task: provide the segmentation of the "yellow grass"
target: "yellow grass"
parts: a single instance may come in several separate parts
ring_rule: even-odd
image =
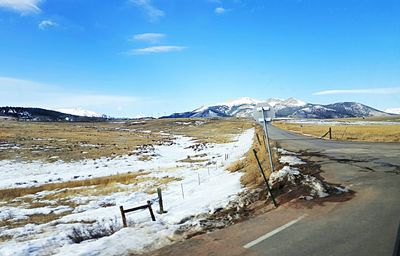
[[[116,122],[76,123],[54,122],[32,122],[0,120],[0,145],[6,143],[17,147],[0,150],[0,160],[9,159],[19,159],[27,161],[35,160],[54,161],[60,160],[69,161],[84,159],[96,159],[102,157],[112,157],[127,154],[131,155],[137,147],[147,144],[157,145],[174,139],[170,135],[160,134],[160,132],[189,136],[195,138],[200,142],[219,143],[230,142],[233,136],[253,126],[250,120],[233,118],[231,119],[171,119],[149,120],[141,122],[136,121]],[[150,157],[142,157],[145,162]],[[190,122],[190,125],[181,125],[186,122]]]
[[[38,186],[34,187],[20,188],[16,188],[4,189],[0,190],[0,200],[11,200],[15,198],[37,193],[43,191],[50,191],[55,190],[70,189],[79,187],[100,186],[109,186],[112,184],[120,183],[121,184],[135,184],[141,181],[143,181],[138,178],[149,173],[144,172],[139,173],[127,173],[89,179],[72,181],[56,183],[51,183]],[[59,193],[74,193],[73,191],[69,192],[62,191]],[[82,189],[87,189],[86,187]]]
[[[364,141],[375,142],[400,142],[400,125],[342,125],[323,125],[301,124],[293,124],[282,122],[275,122],[274,125],[280,128],[302,134],[312,135],[313,136],[320,137],[326,133],[331,126],[332,130],[332,139],[335,140]]]
[[[67,211],[60,214],[48,213],[50,214],[38,214],[30,215],[25,219],[20,220],[16,221],[8,220],[4,220],[0,221],[0,227],[16,228],[25,226],[25,225],[34,223],[38,225],[41,224],[47,223],[58,219],[71,213],[73,211]],[[1,237],[0,240],[1,242]]]
[[[250,128],[254,125],[253,121],[249,119],[238,118],[216,119],[194,118],[186,118],[184,119],[167,119],[153,120],[143,125],[143,129],[151,130],[156,132],[159,131],[170,132],[168,133],[183,135],[195,138],[198,142],[213,143],[226,143],[231,142],[233,136],[241,133]],[[192,123],[188,125],[183,125],[183,123]]]
[[[179,178],[166,176],[161,178],[149,177],[143,176],[148,173],[143,172],[141,173],[135,173],[121,174],[104,177],[90,179],[86,180],[47,184],[36,187],[22,188],[4,189],[0,190],[0,200],[9,201],[8,206],[22,206],[25,208],[54,207],[54,205],[66,205],[74,208],[80,205],[72,200],[70,200],[78,196],[102,196],[120,192],[132,192],[137,190],[139,186],[129,187],[120,185],[138,185],[143,182],[150,181],[154,183],[150,186],[146,186],[145,193],[155,193],[156,189],[171,182],[180,180]],[[4,220],[0,221],[0,227],[5,226],[9,228],[14,228],[23,226],[30,223],[41,224],[56,220],[72,212],[72,210],[57,214],[52,213],[48,214],[39,214],[31,215],[26,219],[16,221],[12,220]],[[35,199],[26,196],[37,193],[42,191],[52,191],[53,193],[46,194],[39,199]]]
[[[29,161],[34,160],[54,161],[58,160],[73,161],[88,158],[111,157],[124,154],[133,154],[136,147],[148,144],[156,145],[174,140],[172,135],[180,135],[193,137],[197,143],[224,143],[231,142],[234,136],[255,125],[251,120],[234,118],[230,119],[179,119],[151,120],[140,123],[129,121],[122,123],[45,123],[6,121],[0,121],[0,145],[6,143],[18,146],[14,148],[0,150],[0,159],[13,159]],[[169,176],[158,178],[147,176],[148,172],[143,171],[138,173],[127,173],[89,179],[45,184],[36,187],[0,189],[0,202],[10,207],[36,208],[63,205],[69,206],[73,209],[88,202],[77,202],[72,199],[81,196],[102,196],[120,192],[133,192],[140,188],[147,193],[155,193],[157,187],[162,187],[171,182],[181,180],[178,178]],[[29,223],[41,224],[56,220],[70,213],[72,210],[58,214],[42,214],[30,215],[27,219],[15,221],[11,219],[1,221],[0,226],[11,228],[21,227]],[[260,181],[259,169],[252,170],[251,159],[243,163],[242,169],[245,169],[246,184],[254,184]],[[181,161],[193,163],[207,161],[207,154],[195,154]],[[142,161],[151,160],[151,156],[145,155],[138,155]],[[29,196],[44,191],[50,191],[41,196],[31,197]],[[0,241],[10,239],[5,236],[0,236]],[[146,182],[152,183],[144,187],[139,185]],[[264,149],[260,149],[260,158],[265,159],[261,154]],[[181,125],[189,121],[190,125]],[[165,132],[171,135],[159,134]],[[53,156],[59,156],[59,158],[50,158]]]
[[[394,115],[390,116],[379,116],[375,117],[357,118],[342,118],[332,119],[330,120],[337,121],[372,121],[389,122],[400,122],[400,115]]]
[[[241,182],[244,186],[251,187],[259,185],[264,182],[263,178],[261,174],[253,152],[253,148],[257,151],[257,155],[260,161],[267,178],[271,173],[270,164],[265,142],[264,135],[263,131],[261,126],[257,125],[255,128],[256,133],[259,139],[259,141],[255,135],[251,149],[245,155],[244,159],[236,161],[227,168],[227,170],[233,172],[243,170],[244,172],[241,178]],[[282,168],[278,160],[278,154],[273,149],[273,161],[276,169]],[[278,145],[274,142],[270,141],[271,145],[271,149],[272,148]]]

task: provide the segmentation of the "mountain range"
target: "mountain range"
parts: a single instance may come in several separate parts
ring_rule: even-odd
[[[0,117],[4,117],[13,118],[20,120],[43,121],[76,121],[80,122],[89,121],[100,121],[108,119],[106,116],[83,116],[78,114],[80,113],[74,114],[70,114],[57,111],[39,108],[12,107],[0,107]]]
[[[203,106],[192,111],[180,113],[176,113],[160,118],[202,118],[225,117],[252,117],[255,106],[259,103],[266,102],[274,109],[275,117],[280,118],[314,118],[318,119],[335,118],[363,117],[378,116],[387,116],[394,115],[394,109],[387,112],[379,110],[357,102],[342,102],[326,105],[309,103],[293,98],[283,99],[271,98],[264,101],[246,97],[230,101],[207,106]],[[92,111],[77,109],[65,109],[51,110],[39,108],[9,107],[0,107],[0,117],[13,118],[21,120],[44,121],[101,121],[109,119],[107,116],[98,114]]]
[[[309,103],[293,98],[283,99],[271,98],[265,101],[245,97],[236,100],[209,106],[203,106],[192,111],[180,113],[175,113],[171,115],[162,117],[163,118],[186,118],[209,117],[252,117],[253,111],[257,103],[264,102],[268,103],[274,110],[276,118],[314,118],[318,119],[333,118],[367,117],[374,116],[386,116],[393,115],[357,102],[342,102],[326,105]]]

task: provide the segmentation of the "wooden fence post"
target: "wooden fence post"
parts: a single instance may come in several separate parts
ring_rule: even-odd
[[[262,145],[259,137],[258,133],[256,133],[256,137],[259,145]]]
[[[147,205],[152,219],[154,221],[156,221],[153,211],[151,206],[151,202],[149,201],[147,201]]]
[[[257,153],[255,149],[253,149],[253,152],[255,157],[258,164],[259,169],[264,180],[266,184],[267,190],[272,200],[275,207],[278,207],[278,205],[271,191],[271,189],[269,185],[268,181],[266,177],[260,162],[258,158]]]
[[[127,227],[127,223],[125,214],[123,206],[120,206],[120,210],[122,218],[123,226],[126,227]]]
[[[166,213],[166,211],[164,211],[163,203],[162,194],[161,188],[157,188],[158,199],[159,203],[159,210],[160,214]]]
[[[184,195],[183,184],[181,182],[181,189],[183,200],[185,198]]]
[[[333,128],[329,127],[329,137],[331,141],[332,139],[332,129]]]

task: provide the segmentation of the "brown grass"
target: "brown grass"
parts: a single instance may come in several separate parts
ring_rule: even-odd
[[[357,118],[342,118],[332,119],[330,120],[339,121],[373,121],[390,122],[400,122],[400,115],[394,115],[390,116],[379,116],[375,117]]]
[[[256,124],[255,131],[258,136],[260,143],[259,143],[256,135],[254,138],[253,143],[251,148],[246,154],[244,158],[233,163],[226,170],[233,172],[243,170],[244,172],[241,178],[241,182],[244,186],[251,187],[259,185],[264,182],[263,178],[261,174],[252,149],[256,149],[258,157],[260,161],[263,168],[264,172],[267,177],[271,174],[271,170],[267,151],[262,127]],[[276,169],[281,167],[281,166],[278,160],[278,155],[276,151],[272,150],[273,152],[273,161]],[[276,143],[270,140],[271,148],[275,147]]]
[[[147,144],[156,145],[174,140],[171,136],[159,134],[162,132],[190,136],[201,142],[220,143],[230,142],[233,135],[239,134],[252,126],[252,121],[245,119],[231,118],[233,119],[171,119],[147,120],[142,122],[132,121],[121,122],[72,123],[58,122],[32,122],[0,120],[0,144],[11,144],[19,147],[0,150],[0,160],[7,159],[20,159],[25,161],[38,160],[53,162],[58,160],[69,161],[84,159],[96,159],[102,157],[111,157],[126,154],[130,154],[139,146]],[[190,125],[182,125],[183,122],[190,123]]]
[[[22,227],[28,224],[38,224],[36,225],[47,223],[61,218],[71,213],[73,211],[71,210],[72,211],[67,211],[60,214],[48,213],[50,214],[38,214],[30,215],[25,219],[15,221],[9,220],[4,220],[0,221],[0,227],[6,227],[10,229],[15,228]]]
[[[12,240],[13,237],[9,235],[0,235],[0,243],[3,242],[9,241]],[[1,227],[1,223],[0,225]]]
[[[298,133],[303,134],[311,135],[316,137],[320,137],[326,133],[331,126],[332,130],[332,139],[335,140],[363,141],[376,142],[400,142],[400,125],[341,125],[326,125],[298,124],[294,124],[283,122],[275,122],[274,125],[280,128]]]
[[[145,192],[150,194],[155,193],[157,188],[165,185],[171,182],[180,180],[180,178],[172,177],[168,176],[160,178],[142,176],[149,173],[141,172],[143,173],[135,173],[121,174],[79,181],[73,181],[58,183],[46,184],[38,187],[6,189],[0,190],[0,198],[9,201],[9,206],[22,206],[25,208],[34,208],[58,205],[66,205],[74,208],[78,206],[77,202],[70,201],[77,196],[99,196],[106,195],[118,192],[136,191],[139,187],[120,187],[121,184],[130,185],[152,180],[155,183],[145,188]],[[37,214],[28,216],[26,219],[16,221],[10,220],[4,220],[0,221],[0,227],[4,226],[10,228],[14,228],[21,227],[30,223],[41,224],[56,220],[72,212],[72,210],[57,214],[52,213],[48,214]],[[53,193],[42,196],[39,200],[23,196],[33,194],[42,191],[54,191]],[[48,199],[51,203],[47,203]]]
[[[153,185],[148,187],[145,192],[152,193],[156,188],[172,182],[182,180],[179,178],[167,176],[159,178],[142,176],[149,173],[144,172],[140,173],[134,173],[120,174],[86,180],[47,184],[36,187],[6,189],[0,190],[0,199],[3,200],[14,201],[8,205],[27,205],[27,208],[35,208],[53,205],[46,202],[47,200],[53,201],[56,205],[67,205],[73,208],[79,205],[69,199],[79,196],[98,196],[107,195],[118,192],[135,191],[139,188],[137,187],[122,187],[121,184],[128,185],[132,185],[139,184],[146,181],[154,181]],[[54,193],[45,195],[40,199],[45,201],[43,202],[35,200],[29,197],[25,197],[23,196],[34,194],[41,191],[54,191]],[[17,201],[13,200],[17,198],[19,199]]]
[[[207,159],[196,159],[189,156],[187,158],[180,160],[177,162],[192,163],[196,163],[205,162],[209,160]]]
[[[143,172],[139,173],[130,173],[120,174],[103,177],[94,178],[90,179],[73,181],[46,184],[35,187],[21,188],[16,188],[4,189],[0,190],[0,200],[11,200],[15,198],[37,193],[43,191],[47,191],[65,189],[69,189],[81,187],[84,191],[89,186],[100,186],[106,187],[117,183],[124,184],[136,184],[139,182],[144,181],[139,179],[139,175],[140,176],[148,174],[147,172]],[[59,193],[71,194],[75,194],[77,190],[64,190]],[[50,194],[47,199],[52,199]]]

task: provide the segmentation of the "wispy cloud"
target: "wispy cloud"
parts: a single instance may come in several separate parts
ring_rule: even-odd
[[[53,109],[60,108],[88,108],[96,110],[102,110],[98,112],[113,112],[117,114],[122,110],[131,108],[140,101],[140,98],[130,96],[95,93],[89,91],[73,90],[63,87],[27,80],[9,77],[0,77],[0,101],[2,106],[42,107],[43,108]]]
[[[3,8],[11,10],[17,12],[21,14],[36,13],[40,12],[41,10],[38,6],[41,1],[42,3],[42,0],[0,0],[0,8]]]
[[[133,3],[144,11],[148,17],[150,22],[154,22],[158,21],[161,17],[165,16],[165,12],[161,10],[154,6],[151,0],[129,0],[129,2]]]
[[[400,93],[400,87],[392,87],[388,88],[376,88],[358,89],[354,89],[334,90],[329,90],[319,91],[312,94],[314,95],[325,95],[344,94],[396,94]]]
[[[56,22],[51,20],[42,20],[38,25],[39,29],[44,30],[45,30],[52,27],[57,27],[60,25]]]
[[[144,33],[142,34],[137,34],[131,37],[130,40],[142,41],[144,42],[153,43],[151,44],[159,43],[161,40],[162,39],[166,37],[166,35],[165,34],[157,33]]]
[[[174,52],[181,51],[187,48],[188,47],[180,46],[153,46],[151,47],[141,48],[137,49],[133,49],[125,53],[125,54],[130,55],[137,55],[152,54],[161,53]]]
[[[219,7],[215,8],[214,12],[217,14],[223,14],[227,12],[228,10],[222,7]]]

